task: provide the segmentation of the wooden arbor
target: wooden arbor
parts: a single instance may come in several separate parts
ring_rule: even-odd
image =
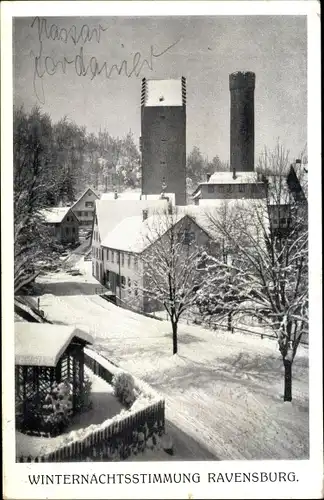
[[[84,345],[93,343],[92,337],[88,334],[77,328],[70,326],[66,326],[46,324],[26,323],[15,323],[15,374],[16,402],[25,404],[28,399],[34,396],[44,397],[51,389],[53,382],[69,382],[72,386],[73,413],[77,408],[77,403],[82,392],[84,377]]]

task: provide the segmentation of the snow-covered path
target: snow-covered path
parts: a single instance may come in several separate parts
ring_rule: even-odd
[[[64,323],[81,325],[94,335],[96,347],[110,359],[151,384],[166,397],[166,415],[170,422],[193,438],[192,445],[198,459],[211,459],[212,455],[220,460],[243,459],[284,459],[307,458],[308,454],[308,350],[301,346],[294,364],[293,403],[282,403],[283,366],[275,341],[237,333],[215,332],[195,326],[181,324],[179,328],[179,354],[172,357],[172,340],[169,322],[155,320],[117,307],[96,295],[94,290],[101,285],[89,274],[91,263],[81,261],[77,267],[84,267],[85,276],[72,276],[63,273],[51,274],[37,280],[45,285],[44,293],[41,297],[41,307],[49,319]]]

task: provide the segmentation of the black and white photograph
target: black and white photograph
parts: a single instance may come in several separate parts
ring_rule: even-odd
[[[309,20],[306,12],[286,11],[285,15],[234,10],[237,3],[259,5],[267,2],[206,2],[226,4],[224,13],[187,12],[185,5],[174,15],[170,1],[168,13],[156,15],[132,9],[100,15],[97,8],[84,14],[76,1],[66,15],[62,3],[47,16],[37,2],[29,12],[12,16],[12,119],[5,122],[11,130],[11,177],[2,190],[10,187],[12,222],[5,227],[12,236],[12,262],[11,281],[12,357],[6,366],[12,373],[11,451],[17,467],[29,466],[21,481],[22,499],[24,482],[37,498],[82,498],[72,492],[96,484],[105,496],[110,483],[128,485],[127,498],[142,498],[135,485],[152,488],[145,498],[160,498],[159,487],[182,487],[183,493],[173,492],[176,498],[201,498],[196,488],[205,473],[211,499],[219,487],[238,488],[233,498],[249,498],[243,490],[262,483],[266,499],[274,487],[298,490],[296,466],[311,461],[314,442],[322,442],[321,430],[313,436],[311,351],[321,346],[321,322],[315,330],[310,316],[320,314],[320,291],[311,295],[310,278],[319,281],[321,266],[311,268],[310,252],[316,252],[309,228],[320,237],[322,219],[311,216],[316,202],[311,182],[321,183],[319,148],[309,122]],[[290,2],[310,5],[319,9],[317,2]],[[290,469],[274,465],[291,461]],[[322,390],[317,379],[319,406]]]

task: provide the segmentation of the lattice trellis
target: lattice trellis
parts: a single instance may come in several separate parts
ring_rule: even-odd
[[[15,371],[16,377],[15,386],[16,384],[16,398],[17,402],[25,402],[29,399],[35,396],[43,397],[49,392],[54,381],[58,382],[62,382],[67,380],[72,383],[73,391],[74,411],[76,405],[76,401],[82,390],[84,377],[84,360],[83,345],[76,343],[71,343],[57,363],[56,367],[38,366],[17,366]]]

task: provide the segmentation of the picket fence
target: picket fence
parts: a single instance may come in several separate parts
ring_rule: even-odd
[[[132,454],[139,453],[144,450],[147,442],[150,438],[154,445],[154,439],[163,434],[165,430],[165,400],[161,398],[132,413],[121,415],[116,421],[108,422],[106,427],[94,431],[87,435],[87,437],[78,439],[52,452],[45,455],[36,456],[23,456],[17,457],[17,462],[42,462],[105,461],[124,460]],[[98,360],[101,356],[94,352],[95,358],[91,355],[91,351],[87,348],[87,354],[85,354],[85,363],[94,373],[102,378],[107,382],[111,382],[113,374],[107,367],[107,360],[103,364]]]

